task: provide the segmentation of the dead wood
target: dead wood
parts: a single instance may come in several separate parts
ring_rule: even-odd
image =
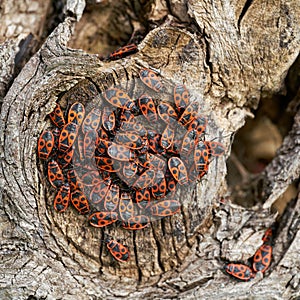
[[[297,0],[272,3],[264,1],[242,3],[190,1],[139,1],[123,1],[118,5],[110,1],[91,1],[84,12],[85,1],[69,0],[64,7],[65,18],[45,39],[44,43],[34,43],[30,50],[36,53],[19,65],[20,73],[16,77],[16,61],[21,48],[20,41],[30,34],[42,38],[49,5],[34,7],[10,4],[18,12],[28,15],[34,10],[33,21],[9,35],[14,18],[6,0],[1,8],[2,42],[0,49],[1,69],[0,91],[4,98],[1,106],[0,129],[0,152],[1,158],[0,245],[1,269],[0,292],[1,299],[112,299],[124,298],[145,299],[229,299],[295,299],[299,298],[299,248],[299,193],[277,220],[279,224],[278,234],[274,248],[274,258],[270,269],[264,275],[260,274],[252,282],[237,282],[222,272],[225,261],[247,261],[259,246],[265,229],[273,223],[277,214],[270,210],[271,205],[299,176],[299,92],[294,97],[295,114],[292,128],[272,161],[260,175],[251,178],[251,183],[244,186],[244,192],[258,198],[253,207],[245,208],[232,203],[230,193],[233,188],[226,183],[226,160],[230,155],[230,148],[234,135],[256,108],[262,98],[284,93],[287,73],[299,54],[299,24],[300,8]],[[64,102],[73,97],[80,97],[87,106],[99,101],[99,93],[113,82],[132,90],[134,95],[139,95],[138,70],[142,67],[152,67],[158,70],[163,79],[166,95],[171,94],[173,84],[184,82],[200,105],[202,112],[210,117],[207,139],[220,138],[228,150],[225,157],[213,161],[205,180],[186,190],[179,190],[177,196],[184,203],[180,214],[152,223],[150,227],[138,232],[125,231],[115,226],[104,230],[109,234],[124,240],[131,250],[131,260],[125,264],[118,263],[109,256],[103,243],[104,231],[89,227],[86,218],[71,209],[60,215],[51,208],[54,195],[45,178],[43,166],[36,156],[37,140],[42,130],[50,125],[47,115],[55,106],[56,101]],[[130,33],[129,27],[147,35],[139,44],[139,53],[115,62],[104,62],[95,52],[102,54],[113,46],[107,41],[118,35],[120,45]],[[88,34],[97,40],[88,43]],[[116,33],[124,27],[121,35]]]

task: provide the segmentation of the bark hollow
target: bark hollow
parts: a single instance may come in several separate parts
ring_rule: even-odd
[[[0,88],[1,102],[0,133],[1,161],[0,178],[1,188],[0,215],[1,299],[116,299],[120,298],[157,299],[176,297],[183,299],[226,299],[233,297],[240,299],[296,299],[300,297],[299,288],[299,178],[300,170],[299,147],[300,123],[299,100],[299,62],[299,25],[300,7],[297,0],[270,4],[265,1],[258,3],[251,1],[244,4],[227,2],[210,4],[197,1],[157,1],[139,2],[123,1],[118,6],[110,1],[90,1],[70,0],[64,5],[41,2],[11,4],[23,25],[19,29],[15,26],[9,1],[4,1],[0,11],[2,34],[0,48],[1,73]],[[178,187],[175,197],[182,203],[180,213],[154,222],[144,230],[130,231],[115,225],[101,229],[89,226],[87,217],[70,208],[64,213],[58,213],[52,208],[55,192],[46,179],[45,165],[37,157],[37,141],[42,131],[51,125],[48,115],[58,102],[65,110],[76,101],[83,103],[88,110],[103,102],[103,92],[113,85],[128,91],[133,99],[146,92],[161,101],[172,102],[175,84],[185,84],[190,92],[190,100],[199,104],[199,111],[209,119],[204,140],[218,140],[226,147],[226,154],[211,161],[207,175],[200,182],[184,187]],[[239,159],[239,149],[231,147],[238,130],[243,127],[247,119],[268,98],[270,107],[274,107],[279,96],[286,105],[284,110],[290,114],[291,125],[283,136],[276,154],[259,174],[247,176],[247,180],[230,182],[231,164]],[[223,270],[225,264],[230,261],[248,262],[260,245],[265,230],[276,221],[278,226],[271,267],[264,274],[258,273],[253,281],[239,282],[229,277]],[[107,234],[124,242],[130,248],[130,260],[125,263],[118,262],[110,255],[104,241]],[[126,44],[132,34],[138,45],[138,53],[112,62],[102,58],[111,50],[117,47],[111,43]],[[159,93],[147,88],[138,74],[142,68],[154,69],[162,80],[163,88]],[[289,198],[282,211],[274,212],[274,206],[284,196]],[[244,173],[240,163],[236,163],[237,169]],[[246,204],[240,199],[252,199]],[[34,21],[26,22],[28,15]]]

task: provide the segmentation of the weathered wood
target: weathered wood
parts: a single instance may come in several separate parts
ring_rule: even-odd
[[[69,97],[79,97],[87,106],[100,101],[99,94],[113,81],[131,89],[134,95],[139,95],[141,88],[137,80],[140,67],[155,67],[163,78],[166,100],[174,84],[184,82],[189,88],[194,99],[200,103],[202,112],[210,117],[207,139],[220,138],[228,150],[226,156],[230,155],[230,138],[244,123],[250,109],[256,108],[263,94],[275,94],[283,89],[286,73],[299,53],[299,25],[300,7],[296,0],[286,3],[246,3],[245,7],[229,2],[209,4],[205,2],[189,1],[186,7],[181,1],[171,1],[168,6],[158,1],[148,12],[147,20],[156,20],[170,12],[179,19],[170,16],[166,23],[151,31],[139,45],[139,53],[117,62],[102,62],[97,56],[66,47],[69,41],[76,38],[74,27],[80,20],[84,7],[83,1],[68,1],[65,11],[74,14],[56,27],[37,53],[25,65],[6,94],[8,83],[13,77],[13,67],[17,43],[7,40],[0,50],[0,56],[3,62],[1,77],[1,92],[5,93],[0,116],[1,198],[0,213],[0,254],[2,263],[0,285],[0,299],[26,299],[30,297],[56,299],[115,299],[119,298],[156,299],[176,297],[184,299],[229,298],[250,299],[254,298],[295,299],[299,296],[299,199],[289,206],[280,223],[279,235],[274,248],[274,262],[264,278],[257,276],[254,282],[238,283],[221,272],[226,260],[241,260],[245,262],[255,253],[265,229],[273,222],[276,216],[259,205],[248,210],[232,204],[219,202],[230,192],[225,181],[226,172],[225,157],[212,161],[207,178],[196,186],[177,192],[184,204],[180,214],[154,223],[147,229],[134,233],[114,227],[104,231],[123,240],[132,249],[130,262],[123,264],[115,262],[108,254],[102,241],[104,237],[103,231],[88,226],[86,218],[69,209],[65,214],[58,214],[52,209],[53,193],[45,179],[43,167],[36,157],[36,145],[39,133],[50,124],[47,115],[54,107],[56,101],[64,101]],[[299,174],[299,159],[297,155],[299,144],[299,112],[295,117],[294,126],[275,159],[261,175],[267,208]],[[283,170],[277,167],[291,156]],[[269,190],[271,181],[276,181],[274,191]]]
[[[50,1],[33,1],[29,2],[23,1],[1,1],[0,18],[0,39],[1,49],[0,64],[1,68],[0,97],[3,97],[12,81],[24,65],[29,56],[36,52],[41,42],[47,14],[49,10]]]

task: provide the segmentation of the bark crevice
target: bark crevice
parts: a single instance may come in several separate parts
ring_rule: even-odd
[[[273,299],[291,299],[299,297],[299,264],[295,264],[299,255],[299,197],[289,204],[278,220],[279,226],[272,265],[264,275],[257,275],[254,282],[238,283],[222,272],[225,262],[236,260],[246,263],[254,254],[266,228],[278,217],[269,209],[291,182],[299,179],[299,110],[295,116],[294,124],[274,159],[258,177],[250,189],[263,200],[246,209],[230,202],[232,187],[226,183],[226,159],[230,154],[231,137],[243,125],[250,110],[256,108],[262,96],[282,93],[287,72],[299,54],[300,43],[297,33],[300,11],[296,0],[273,6],[266,2],[258,3],[247,1],[242,6],[224,1],[222,5],[196,1],[178,1],[138,3],[134,10],[127,0],[122,1],[123,10],[116,11],[114,4],[109,2],[95,6],[94,15],[84,11],[85,2],[81,0],[68,0],[64,8],[69,16],[53,30],[41,47],[22,68],[16,78],[15,69],[23,55],[24,47],[32,44],[26,28],[18,37],[6,35],[6,41],[0,45],[0,60],[3,67],[0,72],[0,97],[5,96],[1,104],[0,127],[0,184],[1,188],[0,209],[0,256],[2,263],[0,286],[0,297],[4,299],[54,298],[99,299],[133,298],[137,299],[170,298],[224,299],[228,298],[269,297]],[[206,139],[220,139],[227,149],[226,157],[213,160],[205,179],[195,186],[180,190],[176,195],[184,204],[179,214],[165,220],[154,222],[145,230],[131,233],[114,226],[101,231],[91,227],[85,218],[72,209],[63,214],[56,213],[52,206],[54,191],[47,182],[42,164],[36,158],[36,143],[41,132],[50,125],[47,115],[55,106],[56,102],[67,102],[75,95],[84,99],[90,97],[84,104],[91,105],[97,102],[99,95],[112,84],[128,88],[135,97],[140,93],[138,73],[142,66],[157,68],[164,83],[167,101],[175,84],[184,83],[190,89],[192,98],[201,102],[201,112],[209,117]],[[104,10],[119,17],[110,22],[115,31],[105,35],[114,38],[115,44],[121,44],[135,28],[146,32],[155,21],[158,27],[150,31],[138,46],[139,52],[127,58],[114,62],[102,61],[100,56],[112,46],[106,42],[97,50],[97,43],[88,44],[97,55],[78,50],[83,37],[78,38],[89,15],[92,20],[98,14],[102,19]],[[106,234],[117,237],[129,246],[132,258],[125,264],[117,263],[110,255],[104,242]],[[34,27],[35,31],[43,23],[39,18]],[[46,15],[44,6],[35,12]],[[144,7],[146,11],[139,19],[137,15]],[[175,18],[167,18],[161,23],[170,11]],[[298,107],[296,95],[293,108]]]

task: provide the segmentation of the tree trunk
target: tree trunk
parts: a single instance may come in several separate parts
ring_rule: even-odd
[[[0,273],[0,299],[114,299],[122,298],[141,299],[299,299],[300,238],[299,223],[300,206],[299,187],[300,161],[300,133],[299,86],[300,6],[298,0],[229,2],[181,1],[95,1],[71,0],[54,4],[50,1],[24,2],[3,0],[0,9],[0,49],[1,71],[0,91],[1,99],[0,138],[1,155],[0,254],[2,265]],[[141,68],[153,68],[162,79],[164,88],[158,97],[168,102],[174,85],[184,83],[189,89],[192,99],[200,104],[200,112],[209,117],[205,139],[221,141],[226,149],[226,155],[211,161],[208,174],[198,183],[185,189],[178,189],[176,196],[182,204],[180,213],[151,223],[146,229],[132,232],[113,225],[101,230],[88,225],[87,217],[80,215],[72,208],[60,214],[53,209],[54,191],[46,180],[43,164],[36,155],[37,141],[42,131],[51,124],[47,116],[54,108],[57,101],[65,107],[69,100],[76,99],[90,108],[101,100],[98,95],[113,84],[126,88],[137,98],[145,89],[137,76]],[[239,162],[241,154],[235,146],[235,135],[257,108],[267,102],[269,114],[280,99],[285,105],[279,115],[289,112],[292,123],[275,155],[262,172],[250,176]],[[248,262],[260,245],[263,233],[275,220],[278,225],[271,266],[265,274],[258,273],[253,281],[239,282],[224,272],[223,267],[229,261]],[[128,245],[131,255],[128,262],[122,263],[112,259],[103,241],[106,235],[116,237]],[[138,53],[116,61],[108,61],[102,58],[117,47],[129,43],[130,36],[138,45]],[[244,180],[230,180],[230,171],[233,165],[245,175]],[[289,197],[286,205],[279,201],[283,196]]]

